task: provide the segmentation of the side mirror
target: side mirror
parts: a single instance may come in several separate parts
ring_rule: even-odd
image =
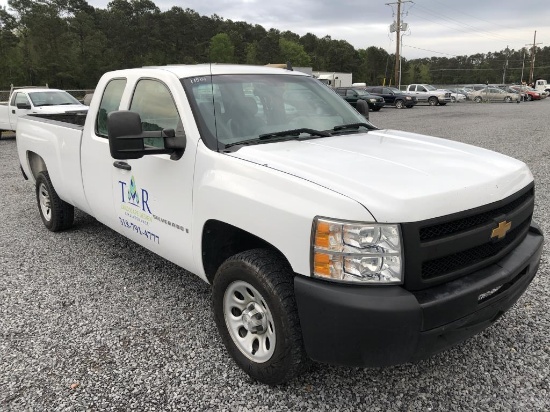
[[[145,155],[158,154],[171,154],[171,159],[176,160],[182,156],[185,149],[186,142],[184,136],[177,138],[173,129],[166,129],[159,131],[143,131],[141,119],[139,114],[131,111],[115,111],[108,114],[107,119],[107,127],[110,151],[113,158],[118,160],[135,159],[141,158]],[[160,148],[145,146],[144,138],[163,139],[165,148]]]
[[[27,103],[17,103],[16,106],[18,109],[22,109],[29,110],[31,109],[31,105]]]
[[[369,119],[369,108],[368,104],[365,100],[361,99],[358,99],[356,107],[358,112],[364,116],[368,121]]]

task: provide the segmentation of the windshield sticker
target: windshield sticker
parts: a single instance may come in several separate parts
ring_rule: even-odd
[[[207,77],[194,77],[196,78],[191,78],[190,81],[191,84],[204,83],[208,81]]]

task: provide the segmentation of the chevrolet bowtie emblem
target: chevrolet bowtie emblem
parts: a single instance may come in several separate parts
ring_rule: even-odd
[[[505,221],[499,222],[498,227],[492,230],[491,238],[496,238],[501,239],[505,237],[507,232],[510,230],[511,226],[511,222],[507,222],[505,219]]]

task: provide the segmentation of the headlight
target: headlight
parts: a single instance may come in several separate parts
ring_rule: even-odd
[[[399,225],[389,224],[346,222],[322,218],[316,218],[313,223],[312,256],[312,275],[319,278],[337,280],[348,282],[357,282],[373,284],[403,284],[403,266],[401,234]]]
[[[409,96],[406,96],[405,98],[406,100],[410,100],[413,99]]]
[[[372,98],[368,100],[371,101],[369,102],[376,103],[377,100],[374,98]]]

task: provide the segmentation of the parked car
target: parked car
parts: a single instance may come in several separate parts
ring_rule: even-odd
[[[11,92],[10,98],[8,102],[4,104],[0,104],[0,138],[3,131],[15,131],[17,124],[19,118],[29,114],[37,115],[52,114],[60,114],[77,111],[84,113],[88,110],[88,106],[83,105],[75,98],[67,92],[59,89],[39,88],[25,87],[27,88],[14,88]]]
[[[417,100],[416,96],[406,93],[396,88],[391,87],[377,86],[369,86],[364,88],[368,92],[375,95],[381,96],[384,100],[386,104],[394,106],[399,109],[406,107],[411,108],[417,104]]]
[[[452,101],[451,98],[451,94],[448,90],[444,89],[438,89],[432,85],[426,84],[411,84],[407,86],[406,91],[411,94],[416,95],[418,101],[426,103],[427,102],[430,106],[434,106],[438,105],[443,106]]]
[[[484,89],[480,90],[470,93],[469,97],[476,102],[488,101],[501,102],[510,102],[515,101],[519,103],[520,101],[520,94],[507,92],[499,88],[495,87],[487,87]]]
[[[368,93],[364,88],[360,87],[340,87],[333,89],[341,96],[351,105],[357,109],[357,100],[365,100],[368,104],[369,108],[373,111],[378,111],[385,106],[385,101],[383,97]]]
[[[458,92],[457,89],[448,89],[451,94],[451,101],[454,102],[460,102],[466,100],[466,94],[462,92]]]
[[[509,92],[510,90],[516,93],[524,94],[525,95],[525,99],[529,101],[536,100],[541,100],[542,98],[546,98],[547,96],[546,92],[540,91],[538,91],[530,87],[524,86],[514,85],[516,86],[510,86],[509,88]]]

